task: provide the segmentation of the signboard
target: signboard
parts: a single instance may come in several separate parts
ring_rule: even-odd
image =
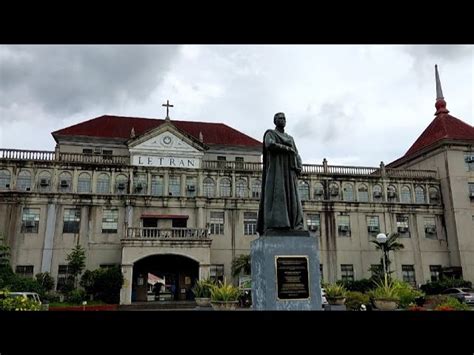
[[[132,158],[132,165],[139,166],[149,166],[164,167],[187,168],[199,168],[199,159],[173,156],[162,157],[158,156],[146,155],[133,155]]]
[[[275,259],[276,264],[277,286],[277,300],[310,299],[309,291],[308,256],[276,256]]]

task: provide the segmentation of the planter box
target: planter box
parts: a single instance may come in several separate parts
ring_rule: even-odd
[[[56,307],[49,307],[49,311],[116,311],[119,305],[115,304],[109,304],[107,305],[89,305],[84,306],[80,305],[76,306]]]
[[[239,301],[211,301],[211,305],[214,310],[234,310],[237,308]]]
[[[397,307],[397,301],[379,299],[375,299],[374,302],[375,305],[377,309],[384,311],[388,311],[395,310]]]
[[[195,303],[196,301],[197,306],[202,307],[210,307],[211,305],[211,299],[209,298],[195,298]]]

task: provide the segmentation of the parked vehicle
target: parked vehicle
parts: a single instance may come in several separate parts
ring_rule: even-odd
[[[473,289],[465,288],[450,288],[443,291],[442,294],[445,295],[456,298],[461,302],[465,303],[469,305],[474,305],[474,291]]]
[[[39,293],[29,292],[10,292],[5,296],[10,297],[22,297],[26,299],[32,300],[37,302],[41,305],[42,303],[39,295],[37,294]]]

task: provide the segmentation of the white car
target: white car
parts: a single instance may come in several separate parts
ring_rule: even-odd
[[[22,297],[26,299],[32,300],[37,302],[41,305],[42,303],[39,295],[37,294],[39,293],[29,292],[10,292],[6,295],[9,297]]]

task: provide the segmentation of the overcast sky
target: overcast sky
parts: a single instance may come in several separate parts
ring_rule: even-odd
[[[382,161],[388,163],[402,156],[434,118],[435,88],[434,64],[438,64],[444,94],[450,114],[474,126],[474,46],[301,45],[209,45],[153,45],[111,46],[101,45],[9,46],[1,45],[0,50],[0,147],[33,150],[54,150],[55,144],[50,132],[105,114],[151,118],[164,118],[167,110],[161,106],[168,98],[175,107],[170,109],[171,120],[222,122],[261,141],[265,129],[273,128],[273,114],[282,111],[287,115],[287,132],[293,136],[304,163],[320,164],[325,157],[330,165],[376,166]]]

